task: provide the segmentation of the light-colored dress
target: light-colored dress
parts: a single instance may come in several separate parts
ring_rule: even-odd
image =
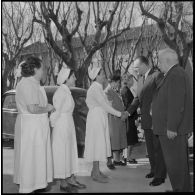
[[[90,162],[95,161],[107,161],[107,157],[111,157],[111,150],[110,139],[108,123],[108,113],[112,114],[119,117],[121,116],[121,113],[110,106],[106,96],[103,90],[103,89],[102,85],[95,81],[92,84],[88,90],[87,93],[86,103],[89,109],[88,116],[87,114],[86,128],[85,147],[84,156],[85,160]]]
[[[54,95],[53,98],[53,104],[56,110],[55,112],[51,114],[50,118],[53,128],[54,126],[52,133],[52,150],[53,154],[54,172],[54,178],[59,178],[64,179],[71,176],[71,174],[75,174],[78,173],[78,156],[76,136],[74,121],[72,116],[75,104],[73,99],[69,88],[64,84],[62,84],[57,90]]]
[[[32,77],[25,78],[24,76],[18,84],[16,88],[16,102],[18,110],[18,113],[15,125],[14,155],[14,183],[20,184],[19,193],[29,193],[37,189],[45,188],[48,182],[51,182],[53,177],[52,168],[52,156],[51,152],[50,131],[49,122],[47,113],[41,114],[32,114],[27,111],[27,105],[34,104],[44,107],[47,105],[47,99],[46,94],[44,88],[40,86],[39,82]]]

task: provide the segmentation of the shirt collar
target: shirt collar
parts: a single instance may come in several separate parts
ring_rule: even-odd
[[[164,76],[167,75],[167,74],[173,67],[177,65],[178,64],[175,64],[171,66],[165,74],[164,72]]]
[[[146,79],[151,69],[151,67],[145,74],[144,76],[145,78]]]

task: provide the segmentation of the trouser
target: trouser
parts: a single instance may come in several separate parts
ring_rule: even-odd
[[[166,177],[166,167],[160,143],[158,136],[154,135],[152,130],[150,129],[146,129],[148,130],[144,130],[146,144],[149,160],[151,168],[151,173],[155,174],[154,175],[154,178],[160,178],[165,179]]]
[[[188,148],[187,135],[181,135],[177,136],[173,139],[168,139],[168,137],[166,136],[161,136],[159,135],[160,142],[162,149],[167,169],[167,170],[170,180],[173,190],[173,191],[186,192],[192,191],[191,190],[191,186],[189,170]]]

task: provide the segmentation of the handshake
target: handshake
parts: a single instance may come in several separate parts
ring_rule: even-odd
[[[121,117],[120,117],[122,121],[124,121],[128,118],[129,114],[127,111],[123,111],[125,112],[121,112]]]

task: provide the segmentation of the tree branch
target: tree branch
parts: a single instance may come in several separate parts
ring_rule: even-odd
[[[77,13],[78,17],[77,23],[75,27],[70,34],[71,37],[75,35],[76,31],[77,32],[81,22],[81,17],[83,12],[81,10],[78,6],[77,2],[75,2],[76,6]]]
[[[162,22],[161,21],[160,19],[152,14],[145,10],[143,6],[142,1],[139,1],[139,5],[143,15],[147,16],[147,17],[152,19],[158,23]]]

